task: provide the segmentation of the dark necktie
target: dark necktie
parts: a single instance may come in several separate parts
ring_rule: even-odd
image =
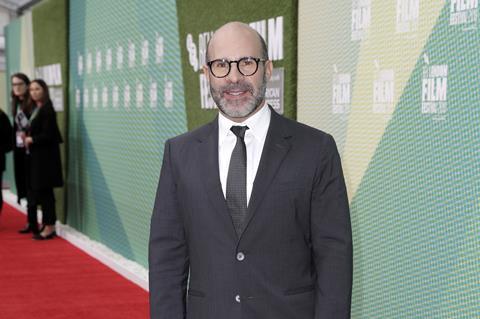
[[[246,172],[247,163],[246,158],[246,146],[244,140],[245,133],[248,128],[247,126],[232,126],[231,130],[237,137],[237,141],[231,156],[228,172],[226,190],[226,198],[227,204],[237,235],[240,236],[243,230],[243,225],[247,210]]]

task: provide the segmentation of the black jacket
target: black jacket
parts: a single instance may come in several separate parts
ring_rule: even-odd
[[[60,154],[59,144],[63,142],[58,126],[56,118],[56,113],[50,101],[44,105],[39,109],[37,114],[31,119],[31,123],[29,135],[32,137],[33,141],[29,148],[30,155],[29,168],[30,175],[29,179],[31,189],[37,190],[55,187],[59,187],[63,186],[62,169]]]
[[[12,150],[12,127],[10,122],[6,114],[0,109],[0,172],[3,172],[5,169],[5,154]]]
[[[352,283],[352,241],[348,202],[339,155],[333,137],[320,131],[281,117],[272,110],[271,121],[252,191],[243,232],[238,239],[223,195],[219,176],[218,153],[218,125],[217,120],[198,129],[167,141],[151,225],[149,254],[151,319],[241,319],[350,319],[350,303]]]

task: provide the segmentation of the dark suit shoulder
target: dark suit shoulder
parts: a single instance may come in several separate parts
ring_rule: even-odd
[[[200,140],[200,141],[208,137],[214,130],[216,126],[216,120],[211,122],[193,130],[174,137],[167,140],[168,143],[177,147],[181,147],[183,145],[189,144],[196,141]]]
[[[303,123],[292,120],[276,114],[275,116],[282,126],[284,131],[289,133],[298,140],[299,139],[305,142],[310,143],[315,143],[326,144],[335,143],[332,135],[321,130],[310,126]]]

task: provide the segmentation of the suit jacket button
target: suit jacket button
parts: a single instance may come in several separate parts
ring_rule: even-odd
[[[242,302],[241,301],[240,295],[236,295],[235,297],[235,301],[238,303]]]
[[[244,253],[240,252],[238,253],[237,254],[236,258],[238,261],[242,261],[246,258],[245,257]]]

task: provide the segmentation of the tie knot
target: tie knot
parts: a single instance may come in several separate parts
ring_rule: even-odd
[[[248,126],[232,126],[230,129],[236,136],[242,139],[244,138],[246,130],[248,129]]]

